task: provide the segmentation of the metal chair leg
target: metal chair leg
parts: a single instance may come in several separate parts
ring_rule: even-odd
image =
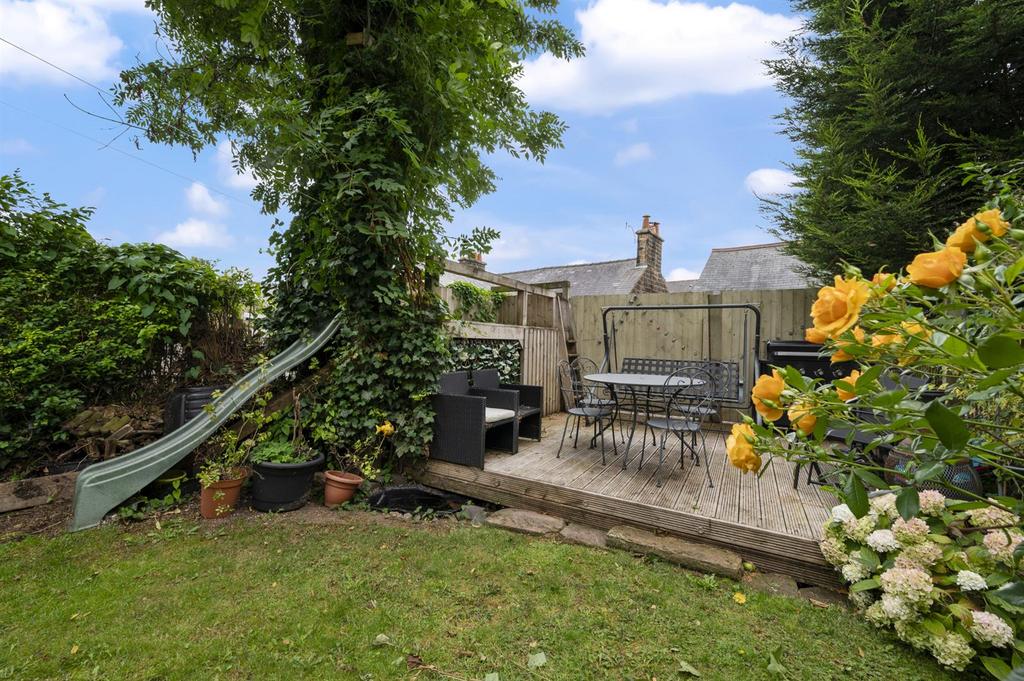
[[[706,439],[703,431],[699,431],[701,438],[701,447],[704,454],[705,465],[704,466],[709,487],[713,488],[714,486],[711,476],[710,469],[710,461],[707,456]]]
[[[663,481],[662,467],[664,462],[665,441],[669,432],[667,430],[663,432],[660,443],[658,459],[658,468],[656,472],[656,487],[661,488]]]
[[[602,465],[606,465],[606,454],[604,434],[604,428],[598,428],[600,435],[601,443]],[[595,420],[595,424],[600,425],[600,419]],[[614,435],[613,437],[613,443],[614,441]]]
[[[560,458],[560,453],[563,447],[566,434],[568,430],[569,421],[572,415],[568,415],[565,422],[563,429],[563,433],[560,441],[560,445],[556,454],[556,458]]]

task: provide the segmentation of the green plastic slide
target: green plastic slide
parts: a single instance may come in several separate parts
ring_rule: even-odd
[[[77,479],[74,500],[74,514],[70,530],[75,531],[96,526],[108,512],[137,493],[181,460],[215,432],[249,401],[252,396],[288,371],[311,357],[329,341],[341,325],[340,317],[336,317],[311,337],[301,338],[280,354],[253,370],[229,387],[211,403],[208,413],[194,418],[170,434],[126,455],[89,466],[81,472]]]

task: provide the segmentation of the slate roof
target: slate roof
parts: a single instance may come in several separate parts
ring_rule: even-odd
[[[800,260],[783,252],[783,242],[713,249],[698,279],[685,281],[667,281],[670,292],[685,291],[762,290],[797,289],[814,287],[814,282],[799,272],[802,265]]]
[[[646,266],[637,266],[634,257],[629,259],[573,265],[563,265],[513,272],[501,273],[507,276],[529,284],[540,284],[569,281],[569,296],[617,294],[630,294],[646,270]]]

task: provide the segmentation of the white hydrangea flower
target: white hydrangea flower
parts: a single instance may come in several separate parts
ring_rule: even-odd
[[[926,522],[919,518],[912,518],[906,521],[902,518],[897,518],[892,526],[892,530],[896,538],[904,545],[915,544],[925,541],[930,530]]]
[[[843,523],[844,530],[849,538],[855,541],[863,543],[872,532],[876,529],[878,516],[872,512],[858,519],[848,520]]]
[[[875,596],[871,590],[861,590],[863,591],[851,592],[849,595],[849,600],[853,603],[856,610],[860,611],[864,611],[870,606],[876,602]]]
[[[987,528],[1020,525],[1020,518],[1014,514],[993,506],[987,506],[980,508],[967,510],[968,519],[970,524],[976,527]]]
[[[826,535],[819,544],[823,557],[832,565],[838,567],[842,566],[849,561],[849,555],[842,541],[832,536]]]
[[[933,637],[931,646],[932,652],[939,663],[961,672],[966,668],[974,654],[969,642],[966,638],[959,634],[952,632],[948,632],[940,637]]]
[[[919,493],[919,502],[920,512],[924,515],[935,517],[940,516],[945,509],[946,498],[941,492],[934,490],[924,490]]]
[[[881,553],[893,552],[900,549],[902,545],[897,539],[892,530],[884,529],[872,531],[865,540],[869,547]]]
[[[840,504],[835,506],[831,510],[831,521],[838,523],[844,523],[848,521],[852,521],[856,519],[856,517],[850,509],[847,504]]]
[[[962,591],[985,591],[988,587],[985,578],[977,572],[966,570],[961,570],[957,573],[956,582]]]
[[[899,638],[910,645],[917,650],[921,651],[930,650],[933,637],[924,628],[912,621],[898,621],[894,623],[894,628]]]
[[[869,504],[872,510],[879,515],[884,515],[892,519],[899,518],[899,513],[896,504],[896,495],[891,493],[886,493],[869,499]]]
[[[913,611],[907,602],[902,597],[884,592],[880,600],[882,609],[888,619],[893,622],[909,620],[912,617]]]
[[[977,640],[999,648],[1006,647],[1013,639],[1013,631],[1009,624],[996,614],[984,611],[974,611],[972,615],[972,623],[968,630]]]
[[[865,609],[864,616],[867,621],[875,626],[880,628],[886,626],[890,623],[889,619],[883,608],[881,601],[875,601]]]
[[[1012,566],[1013,560],[1013,554],[1017,547],[1024,539],[1024,535],[1014,530],[999,529],[988,531],[983,540],[983,545],[990,552],[994,559],[1004,564]]]
[[[909,603],[919,607],[929,606],[934,597],[934,584],[928,572],[918,568],[898,568],[894,567],[882,573],[879,579],[884,593],[901,597]]]
[[[851,584],[867,578],[871,573],[858,561],[854,560],[843,565],[841,571],[844,579]]]
[[[896,558],[895,563],[895,567],[906,568],[928,568],[935,564],[942,558],[943,550],[941,546],[935,542],[931,541],[926,541],[916,544],[912,544],[904,548]]]

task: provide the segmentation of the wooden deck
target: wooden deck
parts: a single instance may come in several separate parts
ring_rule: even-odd
[[[822,559],[817,543],[831,506],[838,502],[828,493],[802,481],[797,490],[792,489],[792,464],[776,458],[761,477],[743,475],[729,464],[724,448],[725,432],[707,432],[708,463],[714,487],[708,485],[703,461],[696,467],[687,455],[681,468],[678,441],[672,446],[661,472],[662,486],[657,485],[656,451],[648,439],[643,468],[638,468],[641,431],[638,427],[625,471],[621,468],[624,445],[618,443],[619,455],[612,454],[610,434],[607,438],[607,464],[602,466],[600,448],[588,449],[581,431],[579,448],[575,450],[569,437],[559,459],[556,455],[565,417],[560,414],[545,419],[544,438],[539,442],[522,440],[518,455],[488,452],[484,470],[429,460],[418,476],[425,484],[505,505],[528,508],[604,528],[622,524],[635,525],[733,549],[765,571],[782,571],[811,584],[836,585],[836,575]]]

